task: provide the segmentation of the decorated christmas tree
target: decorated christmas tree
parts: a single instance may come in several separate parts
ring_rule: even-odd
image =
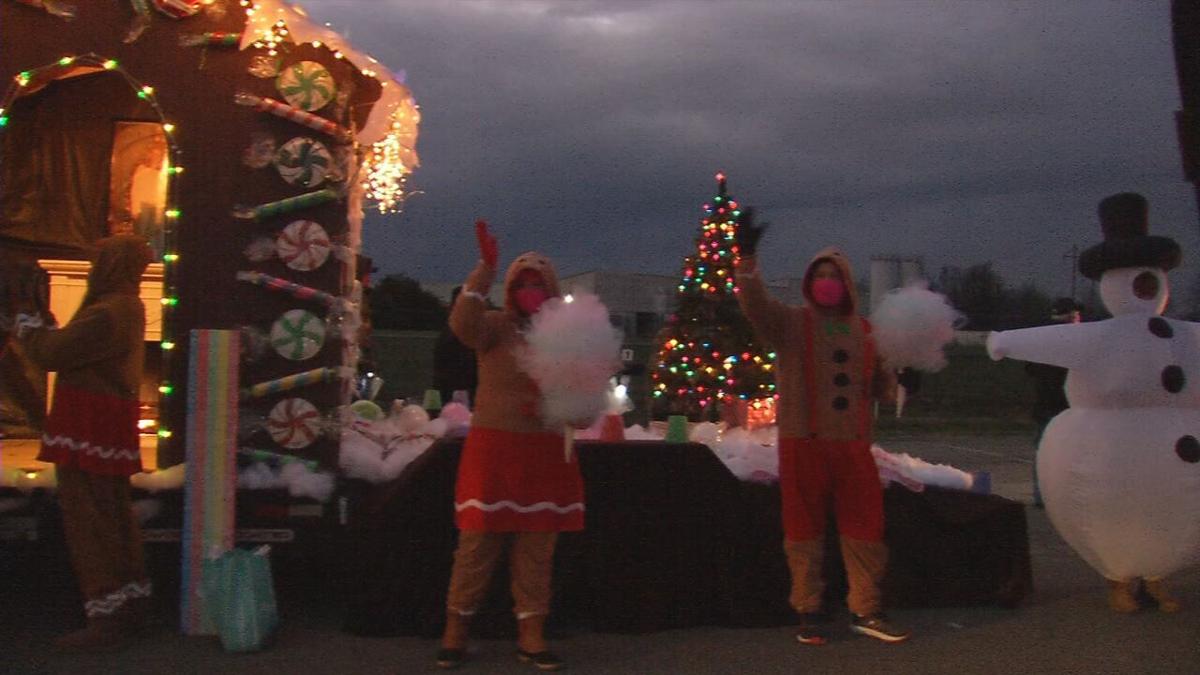
[[[741,401],[752,408],[772,404],[774,399],[773,371],[775,354],[756,343],[751,326],[739,308],[735,294],[739,291],[733,278],[739,248],[734,244],[739,205],[727,192],[725,174],[717,173],[717,194],[705,208],[693,254],[685,258],[674,311],[660,334],[662,342],[652,377],[656,412],[687,415],[692,421],[717,419],[719,406],[738,408]]]

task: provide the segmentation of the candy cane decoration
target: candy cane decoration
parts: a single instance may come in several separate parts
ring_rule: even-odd
[[[239,271],[236,276],[238,280],[243,281],[272,290],[286,293],[298,299],[307,300],[314,300],[331,307],[337,307],[340,303],[340,299],[332,294],[310,287],[301,285],[276,277],[253,271]]]
[[[350,142],[353,138],[348,130],[332,121],[275,99],[261,97],[245,92],[235,93],[235,103],[280,117],[326,134],[341,142]]]

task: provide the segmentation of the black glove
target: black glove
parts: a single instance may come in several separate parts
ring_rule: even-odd
[[[735,235],[735,241],[739,248],[739,256],[752,256],[756,254],[757,246],[759,241],[770,224],[755,225],[754,220],[754,210],[751,206],[741,211],[738,219]]]

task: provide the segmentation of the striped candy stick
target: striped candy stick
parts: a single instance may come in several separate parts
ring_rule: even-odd
[[[283,377],[258,383],[243,389],[241,393],[243,398],[258,398],[282,392],[309,385],[327,381],[339,374],[340,369],[335,367],[320,367]]]
[[[325,188],[277,201],[264,204],[254,207],[240,207],[234,209],[233,216],[244,219],[259,220],[332,201],[338,199],[338,191],[329,188]]]
[[[277,116],[329,135],[339,141],[348,142],[352,139],[349,131],[336,123],[330,120],[274,99],[261,97],[245,92],[240,92],[235,95],[235,103]]]
[[[239,271],[236,276],[238,280],[254,284],[273,290],[287,293],[299,299],[306,300],[315,300],[332,307],[338,304],[339,298],[329,293],[310,287],[301,285],[276,277],[268,275],[255,271]]]
[[[228,47],[234,47],[240,45],[241,33],[225,32],[205,32],[203,33],[180,35],[179,42],[180,46],[189,47],[205,46]]]
[[[216,633],[207,616],[201,591],[204,557],[213,550],[224,551],[234,546],[235,530],[236,442],[238,403],[239,332],[233,330],[191,330],[188,372],[189,377],[184,496],[184,520],[182,537],[181,626],[185,635]]]

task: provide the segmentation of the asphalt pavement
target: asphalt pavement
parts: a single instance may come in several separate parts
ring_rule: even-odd
[[[840,619],[829,644],[820,647],[798,646],[789,627],[745,629],[698,628],[639,635],[606,634],[581,631],[563,635],[553,646],[575,673],[872,673],[1200,673],[1200,568],[1180,572],[1169,579],[1185,609],[1169,616],[1149,607],[1134,615],[1116,615],[1105,605],[1104,582],[1055,533],[1043,511],[1027,508],[1035,591],[1016,610],[987,607],[894,611],[891,618],[914,632],[909,643],[888,645],[850,634]],[[63,655],[54,652],[50,640],[77,619],[54,586],[40,588],[36,577],[22,588],[6,588],[0,608],[0,673],[432,673],[436,642],[419,638],[364,638],[342,633],[340,608],[334,597],[308,597],[280,588],[282,629],[270,648],[254,654],[226,654],[215,638],[180,636],[170,606],[162,606],[152,631],[122,653],[93,655]],[[994,493],[1028,504],[1033,443],[1027,436],[893,435],[879,439],[884,448],[971,471],[989,471]],[[463,673],[534,673],[533,666],[516,662],[513,643],[484,639],[474,644]],[[45,579],[64,579],[62,571],[47,570]]]

